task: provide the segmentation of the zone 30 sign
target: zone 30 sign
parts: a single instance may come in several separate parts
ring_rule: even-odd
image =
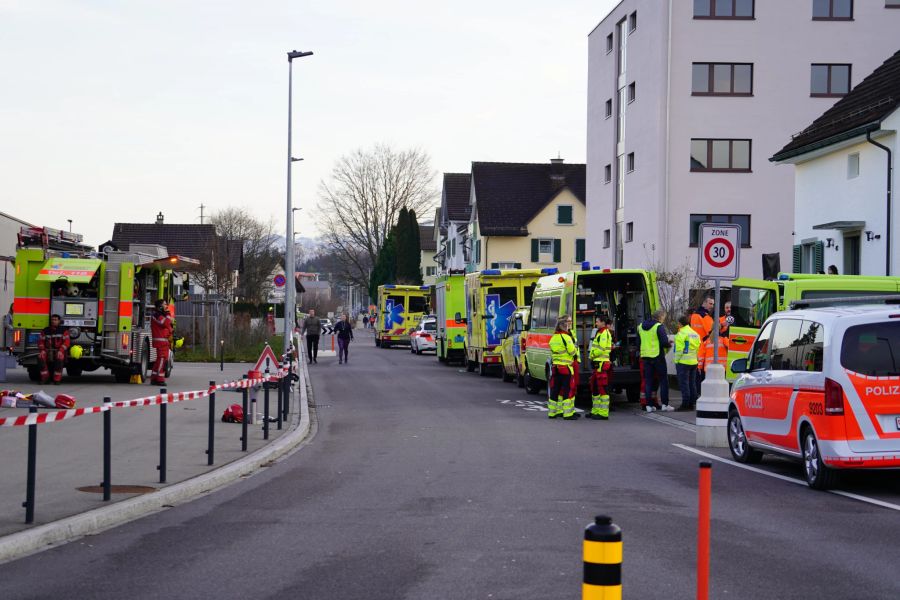
[[[740,225],[704,223],[700,225],[699,238],[699,246],[698,275],[701,279],[714,280],[732,280],[738,278],[741,241],[741,229]]]

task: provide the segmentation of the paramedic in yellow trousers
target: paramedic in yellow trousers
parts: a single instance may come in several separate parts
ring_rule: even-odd
[[[561,416],[566,420],[575,420],[580,416],[575,413],[575,394],[577,390],[578,379],[578,363],[580,359],[580,353],[574,335],[570,332],[571,318],[567,315],[563,315],[558,318],[556,330],[548,343],[552,354],[552,370],[550,380],[548,384],[548,418],[556,418]]]
[[[609,397],[607,389],[611,372],[610,356],[613,344],[612,335],[609,328],[611,320],[605,316],[597,317],[595,324],[597,331],[592,341],[589,356],[593,369],[590,381],[590,385],[592,396],[592,407],[588,418],[599,420],[607,420],[609,416]]]
[[[683,411],[694,410],[699,393],[697,385],[698,355],[701,344],[701,338],[690,325],[690,315],[685,314],[678,319],[680,328],[675,337],[674,344],[674,361],[682,399],[681,406],[676,410]]]

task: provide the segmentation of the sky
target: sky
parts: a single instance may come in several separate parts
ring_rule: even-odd
[[[616,0],[456,0],[446,3],[405,0],[259,1],[217,0],[0,0],[0,210],[35,224],[74,230],[94,245],[111,238],[114,222],[153,222],[160,211],[168,223],[200,223],[201,205],[206,216],[227,207],[247,207],[264,220],[273,219],[282,236],[285,230],[288,82],[287,50],[313,51],[314,55],[293,61],[293,155],[305,159],[293,164],[293,205],[302,207],[294,227],[300,236],[315,237],[319,182],[327,180],[338,158],[381,142],[397,149],[420,148],[431,156],[437,193],[443,172],[467,172],[472,161],[543,162],[558,155],[570,163],[584,163],[586,150],[587,35],[616,4]]]

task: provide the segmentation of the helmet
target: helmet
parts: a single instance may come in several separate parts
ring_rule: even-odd
[[[83,354],[83,350],[82,346],[76,344],[71,347],[69,352],[70,356],[74,359],[80,359]]]
[[[176,338],[174,342],[174,348],[179,349],[183,346],[184,340],[183,336],[178,338]]]

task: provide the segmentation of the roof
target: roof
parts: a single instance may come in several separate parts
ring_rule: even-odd
[[[581,203],[585,204],[586,169],[584,164],[564,164],[561,159],[554,159],[549,163],[508,163],[472,162],[472,169],[479,224],[481,235],[516,236],[527,235],[527,224],[564,189],[569,189]]]
[[[468,173],[444,173],[442,200],[446,208],[445,216],[448,221],[469,221],[470,217],[470,203],[471,175]]]
[[[879,129],[881,122],[897,109],[900,99],[900,50],[893,55],[804,130],[794,136],[792,140],[769,159],[776,162],[784,160],[845,140],[864,135],[866,131]]]
[[[420,243],[420,251],[425,252],[433,252],[437,250],[437,245],[434,236],[434,225],[419,225]]]
[[[121,249],[127,249],[130,244],[158,244],[164,246],[169,253],[196,259],[203,262],[209,259],[211,248],[217,248],[225,252],[228,259],[229,270],[241,270],[243,254],[243,243],[239,240],[222,240],[216,233],[215,226],[210,224],[115,223],[112,239],[113,244]]]

